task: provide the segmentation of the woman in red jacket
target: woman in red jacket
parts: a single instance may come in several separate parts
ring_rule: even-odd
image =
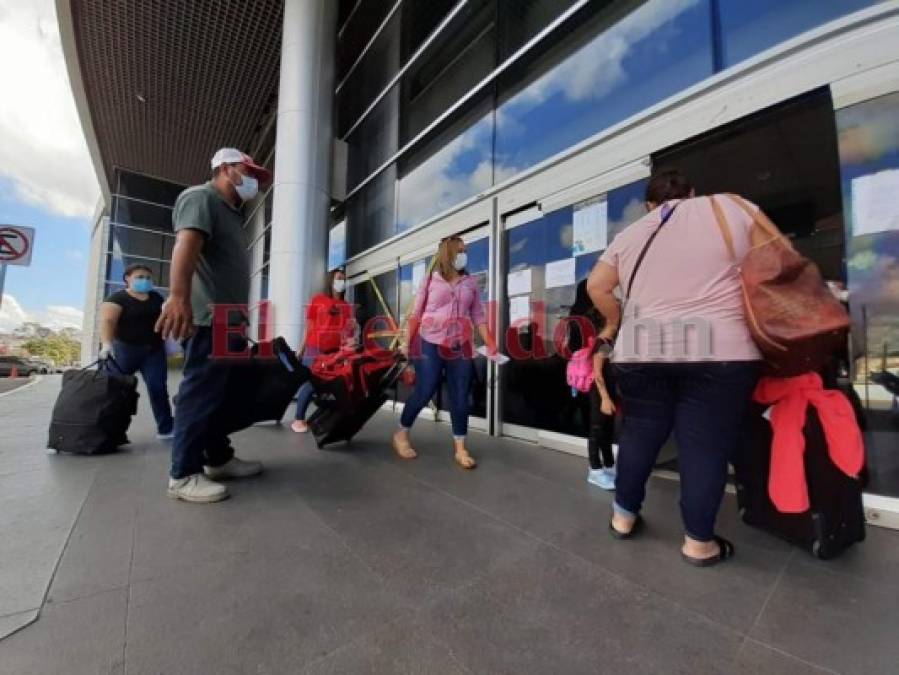
[[[310,367],[317,356],[338,351],[344,342],[353,337],[352,308],[344,299],[346,277],[343,270],[337,269],[329,273],[328,284],[329,293],[319,293],[313,296],[307,308],[307,326],[305,340],[298,353],[304,365]],[[296,415],[291,427],[296,433],[304,433],[308,431],[308,426],[305,420],[307,410],[314,392],[311,383],[307,382],[300,387],[297,397]]]

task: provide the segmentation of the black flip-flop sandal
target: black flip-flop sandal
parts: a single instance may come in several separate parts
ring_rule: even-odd
[[[682,559],[689,564],[696,567],[709,567],[725,561],[733,557],[735,553],[735,547],[730,541],[718,535],[714,535],[713,539],[719,546],[720,551],[717,555],[706,558],[698,558],[687,555],[681,551]]]
[[[613,538],[620,540],[626,540],[635,536],[642,529],[643,521],[641,515],[637,514],[630,531],[626,532],[622,532],[616,529],[613,525],[612,520],[609,521],[609,529]]]

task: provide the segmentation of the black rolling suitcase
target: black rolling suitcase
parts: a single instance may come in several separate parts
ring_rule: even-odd
[[[805,549],[820,559],[835,558],[851,545],[865,539],[865,518],[862,503],[863,480],[846,475],[830,459],[822,426],[813,406],[809,405],[804,432],[806,444],[804,460],[810,507],[805,513],[783,513],[777,510],[769,497],[768,484],[772,437],[771,425],[763,415],[767,407],[753,402],[748,419],[745,440],[734,462],[738,504],[744,522],[757,527]]]
[[[302,365],[284,338],[278,337],[270,343],[258,343],[253,346],[248,361],[235,363],[229,382],[229,393],[225,403],[226,410],[227,434],[238,431],[260,422],[281,420],[300,386],[309,379],[309,369]]]
[[[336,370],[341,371],[349,370],[349,377],[337,376],[325,379],[315,377],[314,365],[312,382],[316,389],[316,399],[317,409],[307,421],[319,448],[341,441],[349,441],[388,399],[387,392],[396,383],[406,366],[405,361],[399,360],[393,353],[374,356],[363,355],[348,359],[345,366]]]
[[[107,363],[97,362],[83,369],[64,372],[62,386],[53,409],[49,433],[48,448],[67,453],[87,455],[106,454],[116,451],[120,445],[128,444],[127,433],[132,417],[137,411],[137,379],[133,376],[120,374],[111,370]]]

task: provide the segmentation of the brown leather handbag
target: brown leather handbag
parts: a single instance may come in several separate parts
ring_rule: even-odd
[[[746,318],[754,340],[765,358],[770,375],[786,377],[817,370],[844,345],[851,322],[847,311],[826,285],[816,265],[796,251],[788,240],[762,211],[754,209],[737,195],[726,195],[740,206],[769,238],[762,243],[752,247],[741,262],[736,259],[732,234],[724,212],[716,197],[710,198],[717,222],[730,256],[739,267]]]

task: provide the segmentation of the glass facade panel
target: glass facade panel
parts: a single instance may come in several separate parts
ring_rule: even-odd
[[[173,232],[172,217],[172,209],[168,207],[137,201],[120,196],[116,196],[114,200],[113,216],[111,220],[115,223],[137,226],[167,232]]]
[[[173,205],[179,194],[184,190],[186,186],[126,171],[117,172],[118,182],[117,194],[157,204],[168,205]]]
[[[565,11],[574,4],[574,0],[498,0],[498,18],[501,30],[500,53],[501,59],[505,60]]]
[[[399,90],[395,87],[374,109],[346,140],[347,144],[347,186],[349,190],[353,189],[398,151],[398,112]]]
[[[338,120],[338,135],[342,137],[398,71],[400,67],[400,28],[401,12],[397,12],[391,18],[377,37],[369,50],[344,83],[337,96],[336,105]]]
[[[412,139],[466,94],[496,67],[496,43],[495,14],[492,6],[486,5],[468,18],[460,29],[449,34],[432,47],[429,54],[404,76],[402,86],[401,143]]]
[[[357,254],[389,238],[395,233],[394,212],[396,173],[394,165],[382,173],[347,202],[347,249],[350,256]]]
[[[351,12],[339,31],[336,52],[336,80],[341,81],[346,75],[350,68],[389,12],[395,4],[395,0],[361,0],[358,5]]]
[[[492,157],[492,144],[494,125],[494,114],[487,103],[477,108],[458,125],[436,139],[429,148],[432,154],[400,179],[398,189],[398,205],[397,230],[403,231],[492,186],[494,181]]]
[[[722,58],[724,67],[728,67],[808,30],[855,11],[877,4],[877,0],[755,0],[717,0],[722,39]]]
[[[899,93],[894,93],[839,110],[837,114],[846,240],[849,305],[853,321],[851,346],[855,387],[866,411],[866,445],[870,492],[899,497],[899,386],[899,214],[894,196],[899,192]]]
[[[117,254],[125,254],[158,259],[170,259],[171,252],[175,237],[121,226],[110,226],[110,245],[109,250]]]
[[[496,138],[496,171],[498,175],[517,173],[670,96],[713,74],[713,54],[709,0],[648,0],[622,18],[603,11],[572,33],[562,45],[547,54],[524,75],[520,71],[501,85]]]
[[[427,2],[405,2],[401,10],[402,14],[403,34],[402,46],[403,62],[407,61],[414,52],[427,38],[456,4],[458,0],[427,0]],[[487,0],[478,0],[474,4],[483,3]],[[452,30],[452,25],[447,29]]]

